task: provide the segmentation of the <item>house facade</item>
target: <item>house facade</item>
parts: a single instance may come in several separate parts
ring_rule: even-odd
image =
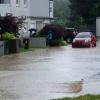
[[[41,28],[43,28],[44,25],[50,23],[50,22],[53,17],[53,0],[0,0],[0,12],[1,16],[5,16],[8,13],[13,14],[13,15],[23,19],[24,23],[23,26],[27,31],[32,28],[35,29],[37,29],[38,32]]]

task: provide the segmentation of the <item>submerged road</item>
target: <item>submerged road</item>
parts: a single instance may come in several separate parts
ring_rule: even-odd
[[[77,96],[81,94],[94,93],[100,94],[100,45],[100,41],[98,41],[97,46],[96,48],[72,48],[71,45],[66,46],[62,47],[58,47],[39,49],[35,49],[32,51],[24,53],[22,53],[0,57],[0,100],[48,100],[50,99],[68,96]]]

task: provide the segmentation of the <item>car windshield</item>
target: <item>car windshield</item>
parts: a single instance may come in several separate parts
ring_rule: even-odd
[[[87,38],[91,37],[91,35],[86,33],[80,33],[75,37],[78,38]]]

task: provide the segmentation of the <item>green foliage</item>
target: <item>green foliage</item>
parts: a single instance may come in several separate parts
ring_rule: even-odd
[[[82,25],[83,24],[87,24],[92,25],[90,24],[95,24],[96,17],[100,16],[100,0],[69,0],[71,4],[70,3],[71,13],[71,19],[72,17],[75,21],[76,19],[76,15],[77,15],[81,18],[84,20],[81,20]]]
[[[5,16],[0,16],[0,30],[1,38],[2,40],[2,35],[6,32],[8,32],[14,34],[14,36],[18,36],[17,35],[19,28],[20,26],[21,28],[22,22],[23,21],[18,18],[12,15],[7,15]]]
[[[6,31],[3,35],[3,39],[7,41],[15,38],[14,34],[7,32]]]
[[[60,38],[53,40],[52,41],[51,46],[66,46],[67,45],[66,40],[65,42],[62,36],[61,38]]]
[[[82,17],[81,17],[78,15],[76,15],[76,16],[70,19],[71,20],[69,24],[67,25],[70,27],[72,27],[79,28],[82,23],[83,20]]]
[[[65,26],[68,24],[68,20],[65,18],[57,18],[54,23],[59,24]]]
[[[55,100],[100,100],[100,95],[84,95],[86,96],[81,96],[72,98],[68,98],[56,99],[52,99]]]
[[[69,2],[68,0],[54,0],[54,12],[55,22],[53,23],[55,23],[66,26],[67,22],[68,24],[68,19],[70,15]]]
[[[62,25],[56,24],[50,24],[46,25],[39,33],[38,32],[39,36],[43,36],[48,37],[49,30],[50,31],[52,32],[52,39],[54,40],[59,38],[63,36],[64,31],[64,27]]]

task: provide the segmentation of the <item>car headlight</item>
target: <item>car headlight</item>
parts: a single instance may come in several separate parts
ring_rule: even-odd
[[[87,39],[86,38],[85,43],[90,42],[91,42],[91,41],[90,37],[89,39]]]
[[[89,42],[88,38],[87,40],[86,38],[85,43]]]

